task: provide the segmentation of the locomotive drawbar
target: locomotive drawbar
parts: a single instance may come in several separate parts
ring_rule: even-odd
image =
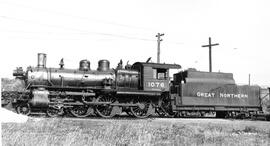
[[[13,104],[18,113],[27,115],[34,111],[41,111],[46,112],[48,116],[53,117],[68,113],[76,117],[86,117],[92,115],[98,115],[105,118],[109,118],[121,113],[125,112],[130,115],[139,118],[145,118],[156,113],[160,116],[173,117],[177,116],[181,117],[194,115],[203,116],[207,113],[212,112],[216,113],[216,116],[221,118],[230,117],[235,117],[241,115],[250,116],[262,112],[262,107],[260,97],[260,86],[240,86],[236,85],[232,73],[213,73],[197,71],[193,69],[177,72],[173,77],[173,81],[169,76],[170,69],[179,69],[182,67],[177,64],[167,64],[143,62],[137,62],[132,65],[126,65],[124,68],[121,60],[116,69],[112,69],[108,60],[99,60],[97,70],[91,70],[90,61],[82,59],[79,63],[79,69],[65,69],[63,58],[60,62],[60,68],[50,68],[46,67],[46,54],[38,53],[38,63],[37,67],[28,67],[26,71],[21,68],[17,68],[13,74],[17,79],[24,80],[26,86],[25,91],[20,93],[18,98],[14,100]]]

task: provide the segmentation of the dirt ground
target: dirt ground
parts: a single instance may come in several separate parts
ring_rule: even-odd
[[[136,119],[127,118],[104,119],[100,119],[96,118],[92,119],[64,118],[30,118],[24,123],[2,123],[2,145],[28,145],[26,146],[35,145],[105,145],[153,145],[270,145],[270,122],[264,121],[229,120],[208,118],[204,119],[191,118],[187,119],[182,118],[178,119],[160,118]]]

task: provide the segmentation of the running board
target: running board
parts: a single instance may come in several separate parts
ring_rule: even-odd
[[[122,95],[141,95],[156,96],[160,96],[161,94],[161,92],[152,92],[138,91],[117,91],[117,94]]]

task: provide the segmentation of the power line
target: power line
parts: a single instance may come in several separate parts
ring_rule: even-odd
[[[50,35],[85,35],[85,36],[89,35],[89,34],[90,33],[84,33],[62,32],[41,32],[29,31],[13,30],[1,30],[0,28],[0,32],[5,33],[14,33],[19,34],[17,33],[28,34],[35,34]],[[165,42],[169,44],[183,45],[185,43],[181,42],[167,41]],[[148,41],[156,41],[154,40],[148,39],[135,37],[136,39]],[[32,37],[25,37],[24,35],[23,39],[33,39],[31,38],[35,39]],[[12,38],[17,38],[15,37],[9,37]],[[72,39],[67,39],[70,40],[74,40]],[[76,40],[80,40],[78,39],[73,39]],[[90,34],[91,35],[92,35],[94,34]],[[66,40],[65,38],[64,40]]]
[[[14,30],[0,30],[0,32],[7,33],[16,33],[31,34],[46,34],[50,35],[54,34],[59,35],[57,34],[62,35],[72,34],[77,35],[89,35],[86,33],[79,33],[65,32],[43,32],[39,31],[41,32],[29,31]]]
[[[17,39],[22,40],[20,39],[34,40],[83,40],[81,39],[67,38],[47,38],[35,37],[31,37],[19,36],[21,37],[13,36],[8,36],[4,38],[14,39]]]
[[[114,37],[129,39],[139,40],[146,41],[154,41],[156,40],[144,38],[131,36],[122,35],[109,33],[93,32],[91,31],[74,28],[67,27],[58,25],[46,24],[36,21],[27,20],[19,18],[7,16],[0,16],[0,18],[12,20],[19,21],[21,22],[34,24],[48,27],[57,28],[58,28],[71,31],[75,31],[78,33],[69,33],[70,34],[85,35],[100,35]],[[19,33],[42,33],[50,35],[53,34],[59,34],[61,33],[53,32],[32,32],[20,31],[22,32],[16,31]],[[166,43],[181,45],[184,44],[181,42],[167,41]],[[68,34],[68,33],[62,33],[64,34]],[[14,29],[13,32],[15,32]],[[7,31],[6,29],[5,31]]]
[[[151,28],[148,28],[135,26],[118,23],[113,22],[109,21],[106,21],[98,19],[94,19],[92,18],[79,16],[56,11],[52,10],[45,9],[32,7],[30,6],[19,4],[17,4],[5,1],[0,1],[0,3],[17,7],[20,7],[33,10],[36,11],[46,12],[47,13],[51,13],[68,17],[76,18],[77,19],[87,20],[93,22],[93,21],[95,22],[112,25],[118,26],[135,29],[140,29],[150,31],[157,31]],[[124,35],[112,34],[107,33],[91,32],[88,31],[87,33],[83,32],[79,33],[76,34],[81,35],[87,35],[90,33],[100,35],[104,35],[116,37],[130,39],[142,40],[147,41],[155,41],[155,40],[143,38],[137,37],[133,37]],[[181,45],[184,43],[180,42],[167,41],[167,43],[179,45]],[[64,26],[58,26],[54,25],[53,27],[58,27],[56,28],[63,27]],[[40,24],[43,25],[47,25],[48,27],[48,24]],[[51,34],[57,34],[55,33],[48,33]],[[73,30],[74,30],[74,28],[70,28]],[[78,28],[77,30],[74,31],[78,31]],[[5,15],[4,17],[6,17]],[[50,25],[49,27],[51,27]],[[70,29],[69,27],[68,29]],[[83,31],[85,31],[84,29]]]
[[[11,3],[6,1],[5,2],[1,1],[0,2],[8,5],[12,5],[17,7],[21,7],[29,9],[36,11],[46,12],[47,13],[51,13],[64,16],[68,17],[72,17],[73,18],[85,20],[93,22],[93,21],[99,23],[107,24],[112,25],[124,27],[128,28],[139,29],[150,31],[156,31],[150,28],[141,27],[135,26],[124,24],[108,21],[97,19],[86,17],[79,16],[65,13],[46,9],[36,8],[33,7],[20,4]]]
[[[13,17],[5,16],[0,16],[0,18],[13,20],[18,21],[19,21],[27,23],[31,23],[44,26],[49,27],[58,28],[68,30],[76,31],[81,33],[82,34],[91,34],[107,36],[114,37],[129,39],[133,39],[147,41],[155,41],[155,40],[143,38],[136,37],[130,36],[121,35],[117,34],[107,33],[94,32],[86,30],[84,30],[73,28],[63,26],[47,24],[42,23],[35,21],[31,21],[23,19]]]

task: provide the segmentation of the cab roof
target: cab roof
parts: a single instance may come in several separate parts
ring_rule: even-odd
[[[137,62],[132,65],[134,66],[144,66],[142,67],[146,66],[155,68],[166,69],[179,69],[182,67],[178,64],[168,64],[162,63],[164,64],[160,63],[151,63],[141,62]]]

